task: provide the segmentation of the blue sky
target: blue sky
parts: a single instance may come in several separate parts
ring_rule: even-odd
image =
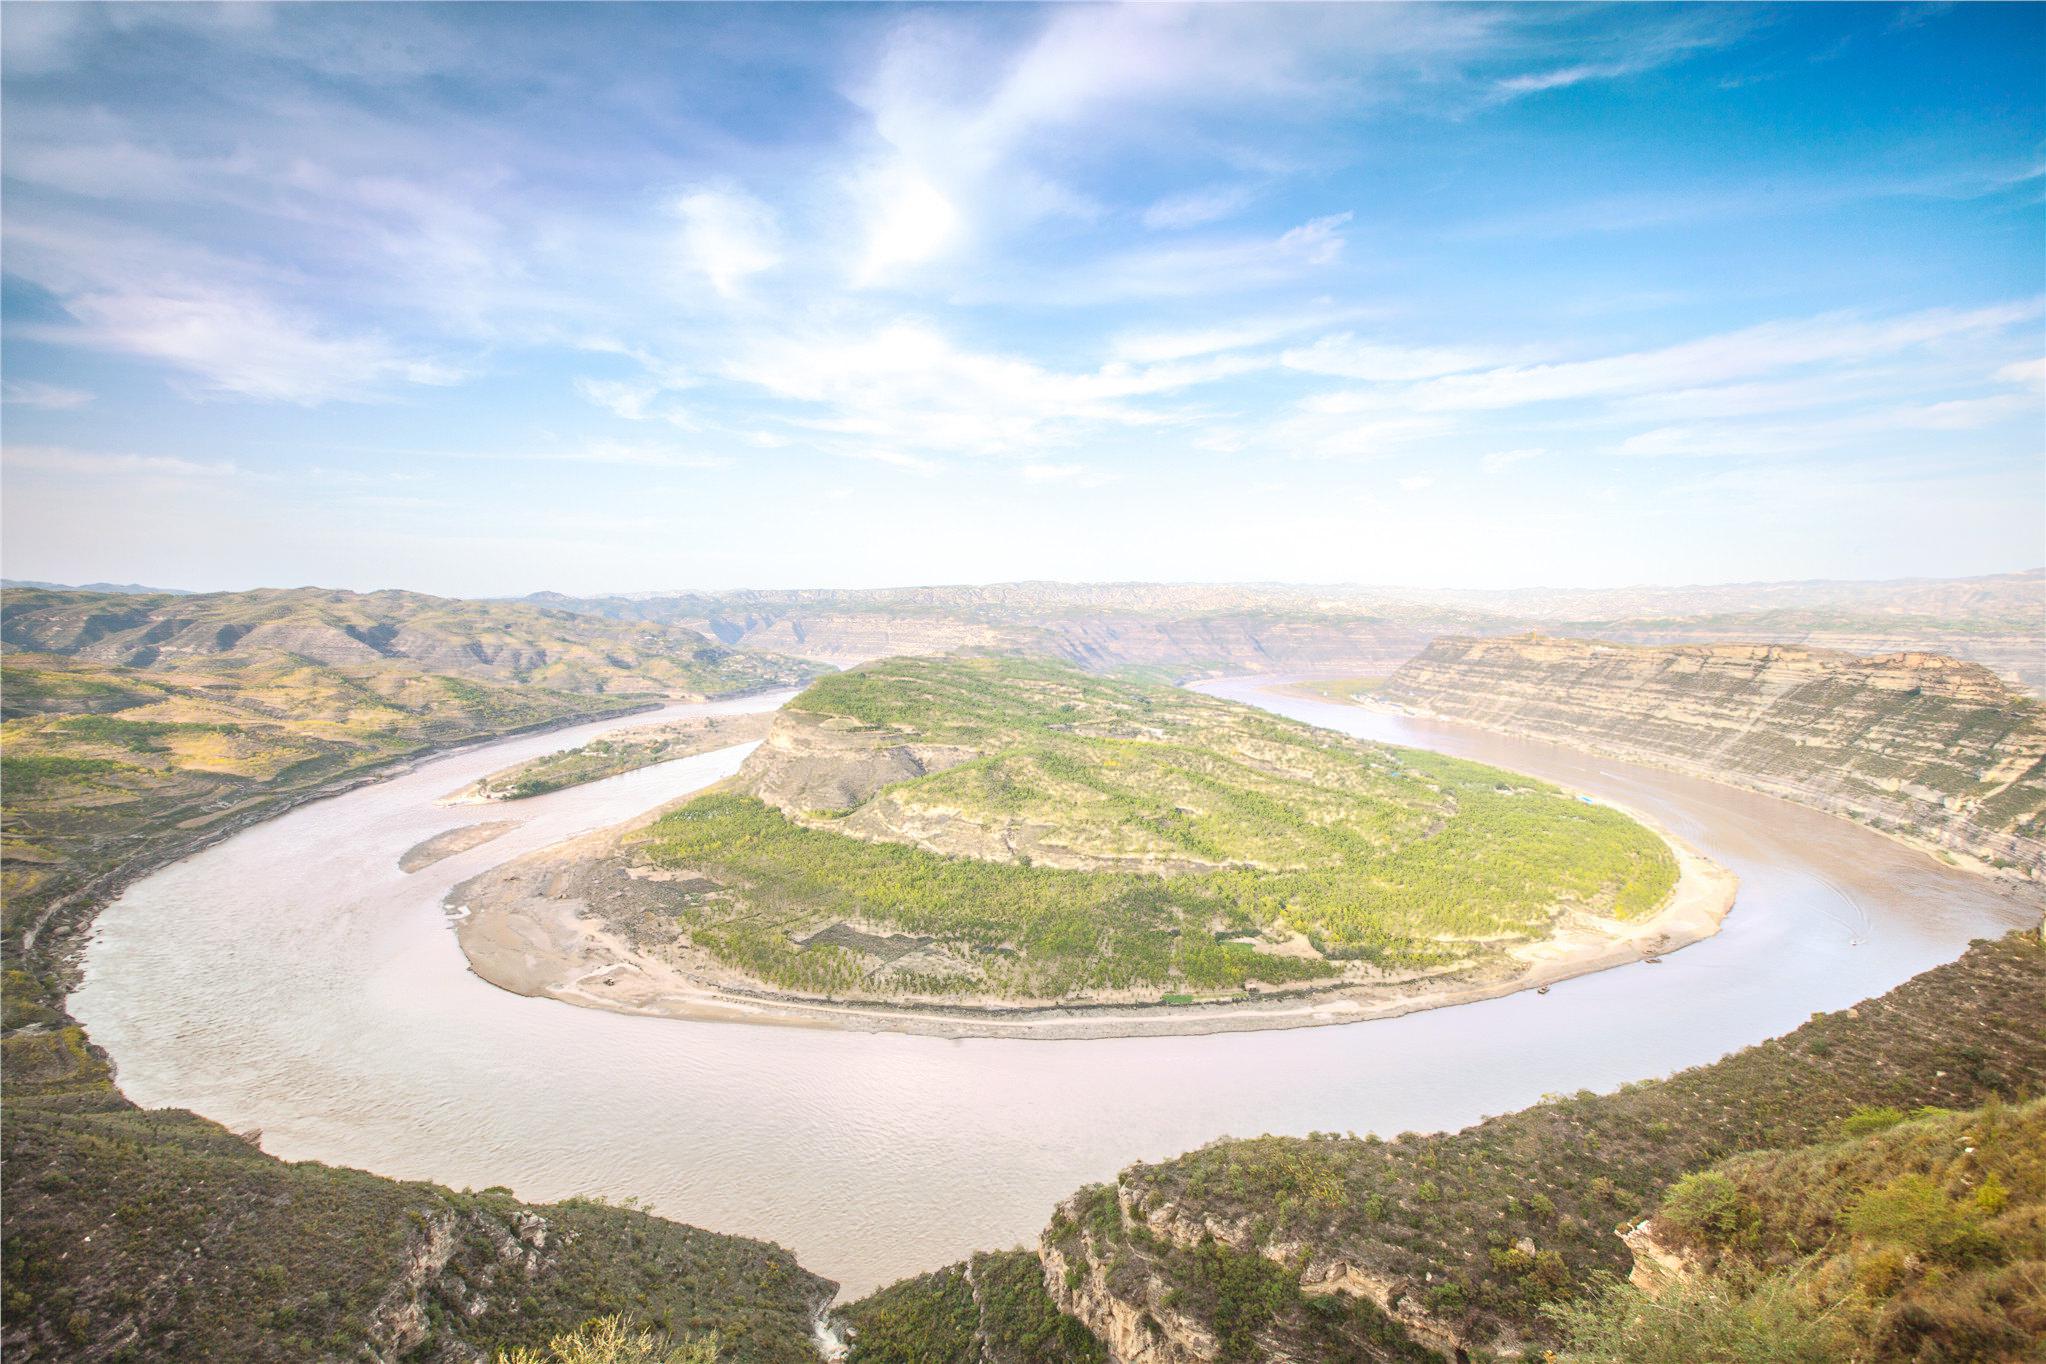
[[[1272,580],[1511,586],[1971,574],[2046,564],[2046,6],[1530,7],[77,6],[8,4],[4,17],[4,565],[9,576],[219,588],[310,583],[465,593],[1061,579]]]

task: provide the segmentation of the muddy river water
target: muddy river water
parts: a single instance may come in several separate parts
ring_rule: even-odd
[[[1709,1060],[1881,991],[1962,951],[1968,941],[2038,919],[1985,882],[1839,819],[1703,781],[1510,738],[1285,695],[1265,681],[1236,680],[1203,688],[1367,737],[1429,747],[1568,783],[1645,812],[1741,876],[1738,904],[1720,935],[1671,956],[1488,1002],[1339,1027],[1171,1038],[1075,1041],[963,1040],[631,1017],[505,994],[468,972],[441,901],[454,884],[513,856],[631,816],[732,773],[746,748],[711,753],[511,805],[442,807],[436,799],[503,765],[652,718],[644,715],[470,749],[258,826],[136,884],[101,916],[72,1010],[115,1059],[121,1085],[139,1104],[189,1107],[238,1131],[259,1128],[266,1151],[473,1188],[505,1184],[527,1199],[636,1196],[665,1216],[778,1242],[853,1294],[972,1252],[1032,1242],[1058,1198],[1135,1160],[1158,1160],[1226,1134],[1448,1130],[1561,1091],[1601,1090]],[[422,839],[464,824],[516,818],[508,834],[408,875],[397,860]],[[771,695],[687,711],[765,709],[786,698]]]

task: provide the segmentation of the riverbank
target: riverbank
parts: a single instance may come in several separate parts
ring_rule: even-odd
[[[1716,934],[1735,902],[1738,878],[1637,811],[1622,810],[1664,838],[1678,864],[1678,883],[1660,911],[1640,920],[1620,921],[1573,909],[1560,914],[1549,937],[1504,948],[1503,958],[1449,972],[1392,976],[1190,1004],[979,999],[948,1003],[836,1000],[772,990],[687,946],[638,939],[618,922],[617,905],[634,897],[636,877],[613,872],[617,843],[661,812],[503,864],[456,887],[448,897],[460,948],[477,976],[512,993],[614,1012],[704,1022],[736,1022],[907,1034],[954,1039],[996,1037],[1054,1040],[1183,1036],[1327,1026],[1392,1017],[1541,989],[1566,979],[1657,958]],[[605,915],[591,911],[599,898],[607,902]]]
[[[1808,808],[1851,823],[1954,868],[1988,879],[2022,894],[2046,909],[2046,883],[2020,867],[1994,864],[1964,848],[1873,817],[1849,801],[1818,796],[1793,783],[1766,781],[1696,763],[1686,763],[1648,749],[1602,742],[1583,736],[1559,737],[1437,711],[1424,706],[1391,702],[1374,695],[1355,695],[1344,699],[1323,695],[1297,683],[1272,689],[1282,694],[1385,714],[1477,729],[1515,739],[1531,741],[1714,782]]]

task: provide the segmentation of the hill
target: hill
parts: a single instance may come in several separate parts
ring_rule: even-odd
[[[725,1360],[770,1364],[813,1364],[812,1321],[836,1289],[776,1246],[691,1228],[632,1209],[585,1201],[530,1206],[497,1189],[474,1193],[267,1156],[244,1138],[184,1111],[138,1111],[113,1089],[106,1065],[75,1027],[13,1032],[6,1038],[4,1349],[9,1360],[86,1361],[169,1359],[296,1364],[300,1361],[479,1361],[502,1347],[538,1344],[592,1317],[617,1313],[683,1335],[719,1334]]]
[[[1559,1096],[1452,1134],[1228,1138],[1164,1163],[1131,1165],[1111,1184],[1084,1188],[1057,1209],[1036,1250],[1042,1287],[1061,1317],[1048,1320],[1014,1254],[988,1256],[889,1286],[833,1314],[853,1331],[852,1361],[977,1364],[976,1339],[1027,1334],[1036,1364],[1180,1364],[1259,1360],[1271,1364],[1419,1364],[1436,1359],[1551,1358],[1582,1364],[1695,1364],[1703,1359],[1825,1364],[1837,1359],[2017,1361],[2037,1338],[2041,1104],[2004,1109],[2046,1086],[2046,947],[2032,934],[1987,942],[1877,998],[1704,1066],[1602,1095]],[[1717,1313],[1712,1327],[1659,1354],[1643,1346],[1639,1291],[1610,1286],[1639,1264],[1642,1283],[1672,1265],[1702,1283],[1670,1301],[1656,1319]],[[1820,1317],[1881,1348],[1845,1354],[1834,1336],[1801,1354],[1797,1327]],[[1737,1355],[1728,1343],[1749,1318],[1782,1335]],[[1795,1274],[1795,1302],[1756,1278]],[[1685,1217],[1706,1210],[1703,1237]]]
[[[1624,646],[1537,636],[1438,639],[1375,692],[1375,699],[1427,714],[1554,740],[1748,786],[1848,816],[2028,877],[2046,877],[2046,709],[1979,666],[1930,654],[1855,655],[1783,645]]]
[[[668,994],[675,972],[738,989],[768,987],[808,998],[981,1005],[1194,1004],[1270,987],[1363,988],[1450,976],[1515,981],[1530,966],[1517,950],[1571,928],[1607,948],[1664,908],[1678,879],[1676,855],[1661,838],[1624,815],[1522,777],[1434,755],[1367,744],[1233,703],[1038,661],[899,658],[822,679],[790,703],[733,783],[593,848],[539,853],[462,886],[464,942],[486,978],[503,978],[475,949],[505,917],[558,910],[564,924],[591,913],[609,922],[651,992]],[[529,965],[532,941],[522,937],[515,956]]]
[[[53,999],[64,938],[118,882],[249,822],[430,749],[652,706],[663,699],[733,694],[801,681],[815,665],[722,648],[684,630],[612,622],[516,604],[459,602],[407,593],[352,594],[311,590],[177,596],[9,589],[0,608],[0,636],[4,636],[4,879],[10,1015]]]
[[[465,601],[399,591],[358,593],[309,588],[216,594],[152,595],[9,590],[0,635],[9,648],[137,669],[289,656],[328,666],[363,668],[390,666],[487,682],[541,686],[567,691],[695,699],[794,683],[816,671],[763,652],[740,654],[678,625],[629,622],[519,602]]]
[[[101,904],[129,879],[244,826],[438,748],[653,706],[668,691],[631,677],[627,660],[558,655],[562,641],[601,639],[588,621],[554,626],[529,610],[464,621],[462,605],[423,598],[369,604],[322,594],[270,594],[269,599],[129,598],[8,591],[4,698],[5,914],[4,1299],[0,1343],[11,1360],[480,1360],[502,1345],[538,1344],[590,1317],[622,1311],[693,1336],[715,1329],[731,1357],[771,1364],[813,1359],[810,1320],[833,1289],[776,1248],[587,1202],[528,1207],[501,1191],[472,1194],[277,1159],[192,1113],[138,1111],[115,1091],[105,1061],[62,1010],[74,946]],[[645,646],[688,655],[687,669],[659,675],[697,690],[744,691],[803,671],[673,638]],[[479,644],[469,661],[396,647],[406,630]],[[539,673],[587,692],[534,683]]]
[[[1806,1147],[1740,1156],[1677,1181],[1652,1218],[1625,1236],[1636,1261],[1629,1285],[1613,1284],[1554,1313],[1574,1364],[1684,1364],[1732,1344],[1756,1358],[1907,1364],[1926,1359],[2016,1360],[2039,1357],[2046,1346],[2046,1099],[2011,1105],[1995,1101],[1970,1112],[1868,1108],[1849,1116],[1835,1139]]]

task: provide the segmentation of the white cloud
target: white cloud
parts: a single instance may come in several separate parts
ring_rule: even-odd
[[[1653,350],[1619,354],[1585,361],[1503,367],[1476,373],[1445,376],[1417,386],[1410,395],[1416,406],[1442,410],[1498,408],[1680,388],[1747,378],[1805,366],[1861,360],[2003,329],[2039,315],[2041,305],[2035,302],[1965,310],[1933,309],[1876,321],[1846,314],[1768,323]]]
[[[1346,333],[1322,338],[1309,346],[1287,350],[1281,358],[1286,366],[1306,372],[1379,382],[1416,380],[1461,372],[1497,362],[1498,357],[1479,350],[1394,344],[1359,339]]]
[[[2001,367],[1996,372],[1995,377],[2002,382],[2027,386],[2046,388],[2046,358],[2015,362]]]
[[[1346,246],[1343,228],[1354,216],[1348,211],[1316,217],[1274,237],[1220,237],[1110,255],[1094,262],[1065,266],[1049,277],[1025,274],[995,292],[1002,298],[1047,303],[1098,304],[1124,298],[1170,298],[1243,292],[1290,283],[1337,263]]]
[[[551,447],[517,447],[505,449],[433,450],[418,452],[430,457],[472,461],[609,465],[665,469],[714,470],[732,467],[736,461],[726,456],[708,454],[658,443],[641,443],[607,440],[594,440]]]
[[[151,476],[215,478],[231,476],[239,472],[236,465],[227,461],[198,461],[175,457],[86,452],[58,446],[9,445],[0,454],[6,469],[16,472],[27,470],[97,477],[120,476]]]
[[[685,410],[662,401],[672,389],[681,385],[655,378],[619,380],[578,377],[573,384],[575,391],[587,401],[624,419],[634,421],[659,420],[683,430],[700,430],[702,425]]]
[[[1425,490],[1433,486],[1435,481],[1431,476],[1405,476],[1398,480],[1398,485],[1402,491],[1412,493]]]
[[[1488,472],[1496,473],[1517,464],[1540,458],[1548,452],[1539,446],[1490,452],[1484,455],[1480,461],[1483,469]]]
[[[1248,205],[1254,197],[1254,189],[1245,185],[1221,185],[1162,198],[1149,205],[1142,214],[1143,225],[1154,230],[1178,230],[1202,225],[1232,216]]]
[[[1610,79],[1636,73],[1641,67],[1628,63],[1605,63],[1601,64],[1582,64],[1505,78],[1495,82],[1494,88],[1503,95],[1516,96],[1564,88],[1588,81]]]
[[[39,332],[54,339],[103,347],[162,361],[198,377],[209,390],[248,397],[310,405],[336,400],[372,397],[393,383],[444,385],[460,382],[461,372],[446,362],[405,352],[374,335],[324,335],[314,321],[288,316],[258,297],[196,290],[182,293],[94,292],[66,298],[65,306],[78,325]]]
[[[950,199],[923,174],[904,164],[874,172],[862,189],[868,205],[868,228],[864,255],[852,279],[856,287],[867,287],[884,281],[902,267],[924,263],[941,253],[954,239],[960,228],[960,214]]]
[[[0,392],[0,400],[7,404],[52,410],[74,410],[92,403],[95,395],[87,391],[36,381],[22,381],[8,380]]]
[[[780,265],[779,231],[772,211],[756,198],[737,190],[703,189],[681,197],[675,209],[683,221],[682,244],[686,265],[704,276],[721,296],[729,298],[739,294],[750,277]]]
[[[1117,361],[1090,372],[1058,371],[1015,356],[966,349],[924,321],[900,320],[869,329],[823,330],[804,334],[764,332],[740,347],[724,369],[725,378],[763,391],[793,406],[781,419],[832,453],[901,463],[959,456],[996,456],[1045,451],[1103,431],[1164,426],[1191,419],[1149,401],[1261,367],[1267,362],[1255,356],[1226,354],[1146,366]]]
[[[1642,456],[1788,456],[1869,443],[1900,431],[1953,432],[1983,429],[2021,417],[2046,415],[2034,395],[2005,393],[1982,397],[1900,405],[1798,421],[1767,423],[1706,423],[1658,428],[1626,438],[1619,447],[1623,454]]]
[[[1096,488],[1113,481],[1114,475],[1080,464],[1031,463],[1019,468],[1020,476],[1031,482],[1068,483],[1081,488]]]

